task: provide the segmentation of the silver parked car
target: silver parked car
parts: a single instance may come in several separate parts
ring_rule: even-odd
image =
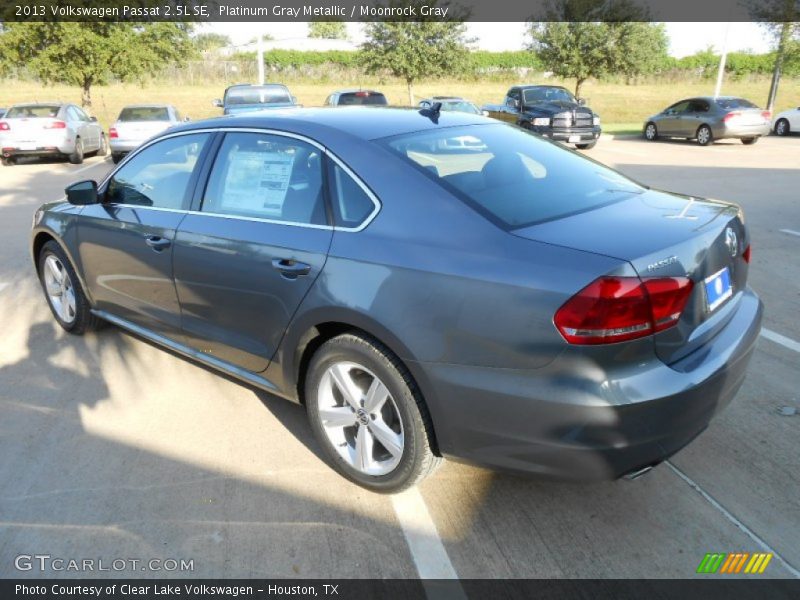
[[[676,137],[696,140],[702,146],[711,145],[715,140],[727,138],[741,139],[742,143],[748,145],[756,143],[761,136],[768,135],[770,131],[770,113],[742,97],[699,97],[682,100],[670,106],[660,113],[650,117],[645,121],[643,133],[647,140],[654,141],[660,137]]]
[[[3,165],[13,165],[19,156],[66,156],[72,164],[79,164],[83,162],[85,155],[93,153],[103,157],[107,152],[108,146],[103,129],[95,117],[90,116],[76,105],[64,103],[34,103],[15,105],[9,108],[0,121],[0,144]]]
[[[110,146],[113,163],[118,163],[125,154],[137,148],[145,141],[166,129],[184,121],[179,112],[174,106],[162,104],[150,104],[146,105],[132,105],[124,107],[117,119],[109,129]]]

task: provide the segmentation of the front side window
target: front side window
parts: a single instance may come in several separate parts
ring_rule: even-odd
[[[122,166],[110,179],[106,193],[106,202],[159,208],[178,209],[185,208],[188,201],[188,185],[198,159],[209,139],[208,133],[177,136],[154,143],[138,153]]]
[[[329,178],[335,226],[350,229],[359,227],[375,211],[376,206],[366,191],[341,167],[333,161],[329,161]]]
[[[323,225],[327,224],[322,179],[322,158],[320,149],[302,141],[277,135],[254,133],[228,133],[219,151],[204,194],[202,211],[218,214],[233,215],[291,223]]]
[[[492,221],[505,229],[515,229],[603,206],[643,192],[643,188],[617,172],[516,127],[498,124],[448,128],[399,136],[379,141],[422,172]]]

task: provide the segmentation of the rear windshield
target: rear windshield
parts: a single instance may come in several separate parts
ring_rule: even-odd
[[[170,121],[169,110],[165,107],[129,107],[123,109],[120,114],[118,120],[121,121]]]
[[[516,127],[498,124],[448,128],[393,137],[379,141],[479,212],[505,229],[515,229],[603,206],[643,192],[644,188],[613,170]]]
[[[35,105],[33,106],[18,106],[10,108],[4,118],[56,118],[61,107],[57,105]]]
[[[469,102],[465,101],[442,101],[442,110],[449,111],[462,112],[472,114],[480,114],[480,111],[473,105]]]
[[[251,86],[253,87],[234,88],[228,90],[225,96],[225,105],[265,104],[291,103],[291,97],[287,89],[282,86]]]
[[[338,105],[379,105],[384,106],[388,104],[386,97],[382,93],[370,92],[354,92],[350,93],[344,93],[339,96]]]
[[[575,103],[576,99],[569,91],[563,88],[553,87],[542,87],[538,88],[525,89],[523,93],[525,104],[530,104],[540,102],[562,102]]]
[[[758,106],[747,100],[742,98],[718,98],[716,101],[719,107],[725,110],[744,108],[758,108]]]

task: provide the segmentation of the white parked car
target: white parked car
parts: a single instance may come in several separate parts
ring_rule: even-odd
[[[780,136],[785,136],[791,133],[800,133],[800,107],[784,111],[776,115],[773,120],[773,131]]]
[[[20,156],[46,156],[67,157],[72,164],[82,164],[85,155],[92,153],[102,156],[106,154],[108,146],[104,132],[96,118],[88,115],[77,105],[63,103],[33,103],[15,105],[9,108],[0,120],[0,148],[3,165],[13,165]]]
[[[136,149],[145,141],[166,129],[184,121],[176,108],[172,105],[158,104],[150,104],[146,105],[132,105],[124,107],[117,119],[109,129],[110,144],[112,160],[116,164],[129,152]]]

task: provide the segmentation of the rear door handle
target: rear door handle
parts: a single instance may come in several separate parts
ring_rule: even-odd
[[[154,235],[145,235],[145,243],[156,251],[160,251],[170,246],[172,242],[168,239],[160,236]]]
[[[282,276],[289,279],[295,279],[299,276],[306,275],[310,272],[311,268],[309,264],[304,263],[291,259],[279,259],[277,258],[272,260],[272,266],[281,273]]]

